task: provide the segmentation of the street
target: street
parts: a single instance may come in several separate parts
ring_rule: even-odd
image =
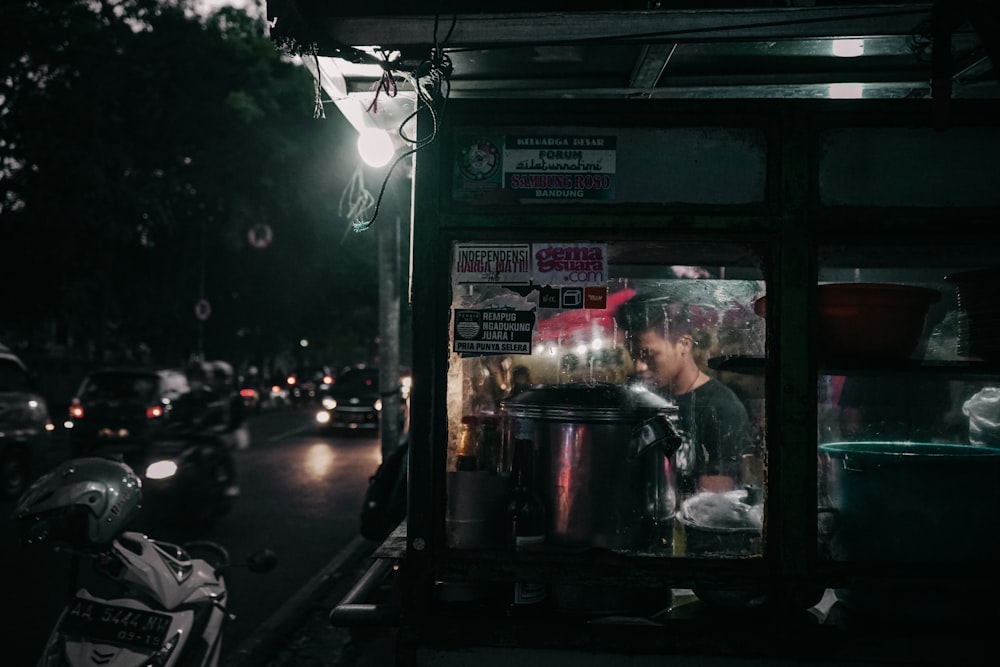
[[[142,531],[153,537],[181,543],[188,539],[213,540],[225,546],[236,563],[261,548],[271,548],[278,556],[278,567],[266,574],[252,574],[239,567],[227,574],[230,613],[236,616],[227,628],[223,646],[223,660],[233,653],[337,555],[358,537],[358,518],[364,490],[381,457],[377,435],[319,436],[313,426],[311,409],[269,412],[250,419],[250,445],[236,454],[241,493],[231,513],[219,519],[213,526],[198,534],[184,534],[183,530],[139,524]],[[8,581],[5,585],[13,619],[6,623],[5,664],[33,665],[69,591],[71,557],[67,554],[23,549],[17,543],[16,523],[10,519],[13,503],[6,501],[0,508],[6,518],[0,545],[0,556]],[[66,455],[56,446],[53,458]]]

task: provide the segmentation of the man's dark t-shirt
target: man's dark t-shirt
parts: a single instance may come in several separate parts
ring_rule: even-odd
[[[731,477],[738,482],[740,477],[742,454],[752,452],[752,441],[749,420],[745,407],[733,391],[720,381],[712,378],[706,383],[691,392],[671,398],[678,406],[679,425],[690,441],[690,446],[682,447],[676,456],[680,488],[683,493],[691,493],[697,490],[697,478],[702,475],[723,475]]]

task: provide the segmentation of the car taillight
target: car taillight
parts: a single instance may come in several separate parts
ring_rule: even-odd
[[[149,419],[153,419],[161,417],[164,413],[164,410],[162,406],[156,405],[158,406],[151,406],[146,408],[146,417]]]
[[[257,392],[253,389],[249,388],[241,389],[239,393],[241,397],[246,398],[253,398],[257,396]]]
[[[69,409],[69,416],[74,419],[80,419],[84,417],[85,412],[83,406],[80,404],[79,399],[74,398],[71,402]]]

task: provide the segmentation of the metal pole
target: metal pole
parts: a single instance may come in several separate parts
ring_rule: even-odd
[[[378,240],[379,289],[379,327],[380,385],[382,396],[381,435],[381,450],[383,459],[399,444],[401,427],[398,417],[401,406],[399,359],[400,332],[399,328],[398,245],[397,240],[400,215],[396,214],[394,224],[385,224],[377,226]]]

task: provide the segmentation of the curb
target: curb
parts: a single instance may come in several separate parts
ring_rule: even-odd
[[[371,551],[371,543],[360,536],[355,536],[348,545],[337,553],[330,562],[274,613],[256,629],[252,636],[244,641],[233,654],[229,656],[221,663],[221,667],[262,667],[267,664],[279,643],[309,616],[312,605],[328,594],[338,581],[339,574],[342,569],[353,564]]]

